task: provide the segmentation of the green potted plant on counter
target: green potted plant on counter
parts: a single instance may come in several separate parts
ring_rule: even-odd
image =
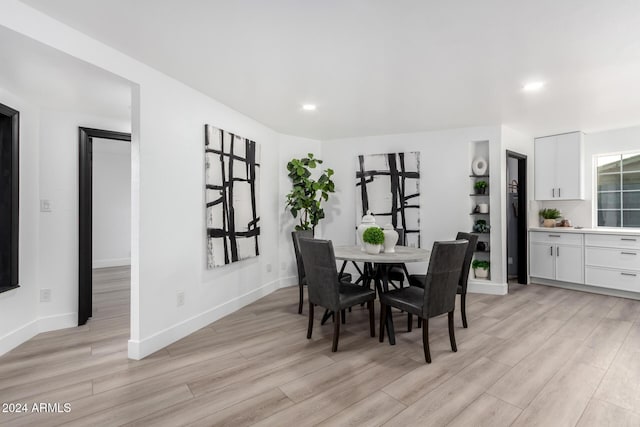
[[[474,271],[474,274],[475,278],[487,279],[489,275],[490,262],[489,261],[479,260],[474,260],[472,264],[472,267]]]
[[[474,185],[474,188],[476,192],[476,194],[485,194],[488,186],[488,184],[486,181],[482,180],[479,180],[481,181],[477,181]]]
[[[381,252],[382,246],[384,242],[384,233],[382,229],[378,227],[369,227],[364,231],[362,239],[365,247],[365,251],[370,254],[377,254]]]
[[[561,217],[561,212],[557,209],[551,208],[540,209],[539,214],[543,219],[543,227],[556,227],[556,220]]]

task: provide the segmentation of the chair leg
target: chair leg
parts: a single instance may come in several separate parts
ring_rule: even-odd
[[[371,337],[375,337],[375,315],[374,302],[373,300],[368,302],[369,315],[370,331],[370,335]]]
[[[455,339],[454,326],[454,311],[450,311],[452,312],[448,312],[448,320],[449,334],[451,346],[453,352],[457,352],[457,348]]]
[[[461,295],[461,311],[463,327],[467,329],[468,325],[466,315],[466,294],[464,293],[462,294]]]
[[[379,343],[384,341],[384,337],[385,331],[384,333],[386,318],[386,308],[385,304],[381,303],[380,306],[381,306],[380,317],[379,339]]]
[[[299,284],[299,302],[298,313],[301,314],[302,314],[303,303],[304,297],[303,285],[301,284]]]
[[[422,317],[418,317],[418,328],[422,328],[423,322],[423,321]]]
[[[337,352],[338,346],[339,335],[340,331],[341,317],[342,312],[341,310],[337,310],[334,312],[336,317],[334,324],[334,331],[332,348],[332,352]]]
[[[346,322],[346,312],[347,311],[343,310],[341,312],[341,318],[342,324],[345,324]]]
[[[407,326],[408,332],[410,332],[412,331],[413,317],[411,313],[408,313],[408,328]]]
[[[309,304],[309,316],[308,327],[307,338],[311,340],[312,335],[314,315],[314,306],[310,301]]]
[[[431,358],[429,346],[429,340],[428,331],[429,327],[428,318],[424,318],[423,321],[422,330],[423,328],[423,347],[426,363],[431,363]]]

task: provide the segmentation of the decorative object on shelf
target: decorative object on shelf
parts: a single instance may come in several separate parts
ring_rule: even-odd
[[[481,219],[477,219],[473,227],[473,231],[479,233],[487,233],[490,231],[490,227],[487,223],[486,220]]]
[[[484,252],[488,251],[488,243],[483,241],[478,241],[476,245],[476,251],[480,252]]]
[[[480,213],[480,208],[478,204],[476,204],[475,209],[474,207],[473,213]]]
[[[562,216],[560,210],[553,208],[540,209],[539,214],[543,219],[543,226],[551,228],[556,226],[556,220]]]
[[[475,278],[482,279],[487,279],[489,275],[490,262],[483,260],[473,260],[472,266],[474,273]]]
[[[205,168],[207,247],[207,269],[214,268],[259,255],[260,216],[259,212],[260,166],[260,146],[256,142],[212,126],[205,124]]]
[[[479,157],[473,161],[472,166],[472,170],[474,175],[484,175],[487,173],[488,167],[488,163],[485,158]]]
[[[478,212],[481,213],[489,213],[489,205],[486,203],[481,203],[479,204],[478,205]]]
[[[357,228],[357,235],[361,246],[361,250],[365,252],[365,243],[363,239],[363,235],[366,229],[377,226],[374,215],[368,210],[366,214],[362,217],[361,222]]]
[[[318,165],[323,163],[323,161],[314,157],[313,153],[308,153],[306,157],[289,161],[287,165],[288,175],[292,182],[293,186],[291,190],[286,196],[286,206],[294,218],[298,218],[299,213],[299,223],[295,227],[295,231],[306,230],[314,230],[321,219],[325,217],[324,211],[322,207],[322,202],[328,201],[329,194],[335,192],[335,185],[331,178],[334,174],[333,170],[329,168],[323,171],[319,178],[315,180],[311,178],[311,169],[315,169]]]
[[[387,224],[383,226],[384,240],[384,253],[395,253],[395,247],[398,241],[399,237],[398,232],[394,228],[392,224]]]
[[[572,224],[570,220],[566,219],[562,219],[560,222],[559,226],[562,227],[572,227]]]
[[[488,184],[486,181],[482,180],[478,181],[474,184],[474,187],[476,194],[486,194],[486,190],[488,186]]]
[[[382,246],[385,240],[385,236],[383,230],[377,226],[366,228],[363,234],[363,240],[366,252],[370,254],[379,254],[382,248]]]
[[[420,152],[410,152],[408,153],[397,153],[366,155],[358,155],[355,175],[356,183],[356,216],[358,221],[365,212],[370,210],[378,215],[385,216],[384,223],[390,223],[396,228],[403,228],[405,233],[405,245],[420,248]]]

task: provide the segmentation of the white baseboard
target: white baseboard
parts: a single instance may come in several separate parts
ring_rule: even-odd
[[[36,319],[13,331],[12,331],[0,338],[0,356],[12,350],[40,333],[45,332],[72,327],[76,327],[78,322],[77,313],[68,313],[66,314],[43,317]]]
[[[130,359],[139,360],[175,342],[204,327],[273,292],[280,288],[290,286],[289,283],[296,278],[287,277],[286,278],[278,279],[266,284],[259,288],[219,305],[170,327],[156,333],[149,337],[139,340],[129,340],[128,347],[128,356]]]
[[[496,295],[507,295],[508,291],[508,283],[498,283],[485,280],[479,280],[469,279],[468,284],[467,291],[470,293],[474,293]]]
[[[111,259],[93,260],[92,264],[92,268],[96,269],[97,268],[103,268],[123,266],[127,266],[131,265],[131,258],[114,258],[116,259]]]

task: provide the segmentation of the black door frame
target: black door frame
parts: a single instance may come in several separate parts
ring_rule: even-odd
[[[9,283],[0,283],[0,292],[4,292],[19,287],[19,187],[19,120],[20,112],[0,103],[0,115],[1,115],[11,120],[11,132],[9,136],[11,147],[11,208],[10,219],[11,223],[10,236],[11,255],[10,264],[10,279]]]
[[[507,159],[513,158],[518,160],[518,208],[517,235],[518,245],[517,243],[518,258],[517,262],[518,274],[518,283],[523,284],[527,284],[527,263],[528,255],[527,232],[527,220],[528,216],[527,195],[527,156],[507,149],[506,154]],[[505,203],[507,209],[511,208]],[[508,242],[507,236],[505,238]],[[505,209],[505,215],[507,214]]]
[[[79,269],[79,276],[78,325],[84,325],[92,314],[92,180],[93,138],[97,138],[131,142],[131,134],[91,128],[79,127],[79,257],[78,261]]]

